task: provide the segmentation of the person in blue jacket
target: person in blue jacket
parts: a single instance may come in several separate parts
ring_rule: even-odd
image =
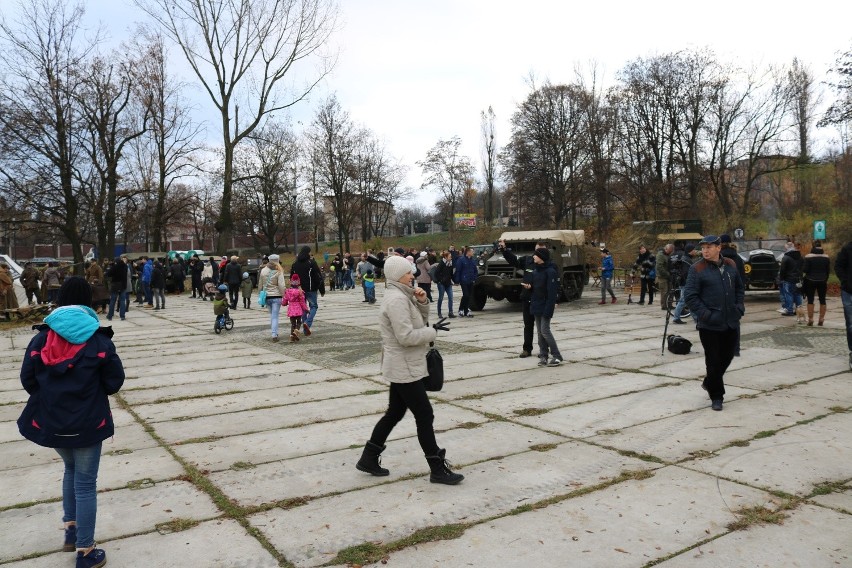
[[[532,278],[532,284],[522,283],[523,288],[531,289],[530,311],[534,318],[537,333],[539,350],[539,366],[559,366],[562,362],[562,357],[555,340],[550,329],[550,325],[559,295],[560,287],[560,280],[556,266],[550,259],[550,251],[545,248],[539,248],[534,251],[533,259],[535,266]]]
[[[601,259],[601,290],[602,298],[599,304],[602,305],[607,303],[607,292],[611,295],[611,303],[615,304],[617,300],[611,285],[614,271],[614,260],[608,249],[605,248],[601,250],[602,261]]]
[[[98,317],[91,308],[91,287],[82,277],[71,277],[66,279],[58,293],[57,307],[47,318],[27,347],[21,369],[21,383],[30,396],[17,423],[21,435],[39,445],[55,449],[65,464],[62,488],[65,534],[63,551],[77,551],[76,568],[97,568],[106,564],[106,552],[95,547],[95,526],[97,506],[96,485],[102,442],[114,434],[114,424],[107,396],[119,391],[125,379],[123,366],[112,341],[112,328],[100,328]]]
[[[701,342],[705,352],[706,375],[701,387],[709,393],[713,410],[722,411],[725,391],[723,377],[735,354],[741,318],[744,314],[744,286],[734,261],[721,255],[721,239],[715,235],[707,235],[699,242],[703,258],[690,266],[683,292],[685,300],[696,319]]]
[[[141,280],[144,292],[145,308],[153,309],[153,299],[151,281],[154,267],[152,259],[146,258],[142,271]]]
[[[462,298],[458,307],[458,315],[461,317],[474,317],[470,308],[470,304],[473,293],[473,286],[478,274],[476,261],[473,257],[473,249],[470,247],[466,247],[464,255],[459,257],[457,261],[455,261],[456,267],[453,280],[460,285],[462,292]]]

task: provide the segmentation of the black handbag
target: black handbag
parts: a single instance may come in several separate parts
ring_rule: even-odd
[[[430,348],[426,355],[428,376],[422,378],[426,390],[436,392],[442,390],[444,380],[443,359],[438,349],[434,347],[434,343],[430,343]]]

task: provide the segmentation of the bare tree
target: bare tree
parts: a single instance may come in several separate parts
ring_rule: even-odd
[[[27,0],[20,3],[20,13],[16,24],[0,20],[0,62],[5,70],[0,87],[0,172],[16,202],[28,210],[35,212],[32,223],[55,227],[71,245],[76,266],[82,267],[82,246],[86,226],[80,224],[81,211],[77,171],[80,166],[81,150],[75,139],[82,124],[77,102],[82,86],[81,71],[89,54],[98,45],[98,37],[91,38],[84,44],[79,38],[83,8],[79,5],[69,7],[66,3],[47,0]]]
[[[287,230],[294,214],[298,214],[294,180],[298,151],[295,135],[287,125],[268,121],[252,135],[238,152],[235,158],[235,201],[239,203],[238,210],[243,211],[242,221],[252,236],[256,248],[265,250],[269,253],[276,252],[282,241],[286,242]]]
[[[116,210],[119,197],[120,170],[126,146],[144,133],[148,116],[145,108],[134,104],[132,97],[133,76],[130,71],[131,65],[116,52],[106,57],[95,57],[83,72],[82,88],[76,98],[82,115],[83,125],[77,142],[84,148],[92,173],[81,180],[81,199],[94,214],[92,218],[96,234],[98,249],[103,257],[111,257],[115,248],[116,225]]]
[[[317,83],[330,71],[332,59],[321,53],[335,27],[336,7],[327,0],[133,0],[136,4],[161,26],[167,36],[179,46],[191,67],[220,114],[223,143],[223,186],[221,207],[216,225],[219,249],[225,250],[234,226],[231,211],[234,151],[237,145],[257,128],[266,116],[289,107],[304,99]],[[307,59],[316,59],[321,63],[313,79],[298,87],[293,84],[288,85],[287,96],[282,93],[285,81],[295,73],[300,63],[308,63]]]
[[[795,161],[778,155],[777,149],[783,141],[783,135],[788,127],[784,119],[790,104],[790,92],[779,73],[770,70],[762,75],[750,73],[740,87],[731,80],[722,90],[708,121],[711,151],[708,166],[708,173],[712,190],[717,198],[723,214],[730,221],[738,221],[750,214],[754,197],[755,182],[762,176],[794,167]]]
[[[356,164],[357,150],[357,132],[347,112],[342,109],[335,96],[331,96],[321,104],[315,115],[308,136],[313,165],[319,188],[324,191],[327,203],[335,220],[340,254],[349,250],[350,235],[354,221],[358,219],[360,200],[354,183],[358,177]]]
[[[173,184],[198,170],[194,157],[201,147],[199,141],[201,127],[191,120],[189,103],[180,95],[183,85],[177,82],[169,75],[166,62],[168,56],[161,34],[142,29],[127,47],[130,52],[138,54],[133,63],[135,79],[134,88],[135,95],[146,111],[148,118],[146,135],[133,142],[133,157],[135,166],[130,173],[137,188],[152,196],[153,212],[151,232],[152,250],[158,252],[168,239],[169,226],[184,213],[185,203],[169,199]]]
[[[496,149],[497,150],[495,121],[496,123],[496,118],[493,108],[489,105],[487,111],[481,111],[482,158],[485,192],[485,202],[484,206],[485,218],[486,223],[490,226],[494,219],[494,203],[495,176],[497,163]]]
[[[852,122],[852,48],[839,55],[831,72],[834,79],[828,84],[835,92],[837,97],[817,124],[820,127],[831,125],[847,125]]]
[[[461,139],[456,136],[448,140],[440,140],[428,152],[425,160],[416,162],[426,179],[420,187],[436,189],[447,203],[449,207],[448,216],[448,222],[451,233],[454,229],[454,216],[457,205],[461,199],[470,179],[472,179],[474,170],[468,158],[460,154]]]
[[[355,169],[357,176],[355,183],[360,202],[359,207],[361,230],[361,240],[366,243],[370,238],[382,235],[391,219],[395,203],[409,195],[402,185],[406,169],[397,163],[389,154],[381,141],[376,138],[369,130],[364,129],[357,135],[358,147],[355,158]]]

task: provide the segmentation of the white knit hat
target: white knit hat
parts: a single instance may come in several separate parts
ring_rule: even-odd
[[[405,275],[411,273],[411,263],[404,258],[399,256],[391,256],[386,259],[384,265],[383,270],[387,281],[398,281]]]

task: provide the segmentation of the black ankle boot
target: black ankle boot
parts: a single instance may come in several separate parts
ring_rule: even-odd
[[[380,454],[385,450],[386,446],[376,444],[369,440],[365,446],[361,457],[357,463],[356,468],[361,471],[369,473],[375,476],[389,476],[389,470],[381,467],[381,461]]]
[[[437,456],[426,456],[427,461],[431,470],[430,478],[430,482],[451,485],[457,484],[464,479],[463,475],[452,472],[445,458],[446,449],[440,449]]]

